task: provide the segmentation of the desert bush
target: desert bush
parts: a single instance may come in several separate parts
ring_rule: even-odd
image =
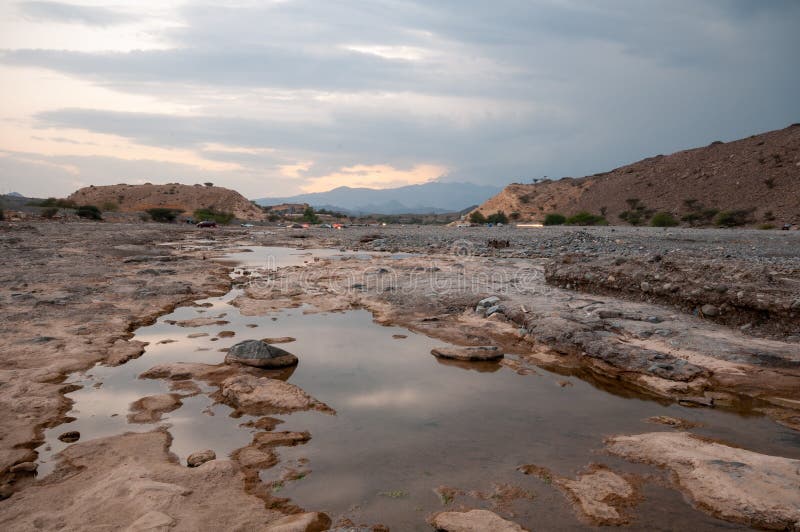
[[[515,211],[515,212],[510,213],[509,217],[513,220],[515,220],[515,221],[520,219],[521,215],[520,213]]]
[[[566,218],[564,215],[557,213],[550,213],[545,216],[543,224],[546,226],[558,225],[562,225],[566,222]]]
[[[84,205],[77,207],[76,213],[79,217],[88,219],[97,220],[102,220],[101,210],[97,206],[91,205]]]
[[[267,220],[271,222],[275,222],[279,220],[281,218],[276,214],[272,213],[267,216]]]
[[[154,221],[164,223],[169,223],[174,222],[178,215],[181,211],[176,209],[162,208],[152,208],[145,211],[150,217]]]
[[[585,211],[582,211],[566,219],[566,224],[571,225],[587,226],[602,225],[607,225],[608,223],[604,217],[597,215],[595,215]]]
[[[752,210],[732,210],[730,211],[723,211],[718,214],[714,220],[715,225],[722,227],[733,227],[745,225],[752,221],[751,216]]]
[[[648,208],[637,198],[629,198],[625,200],[630,209],[619,214],[619,218],[634,226],[638,226],[647,222],[653,214],[653,210]]]
[[[651,226],[656,227],[673,227],[679,225],[678,221],[671,213],[665,212],[659,212],[654,215],[651,220]]]
[[[498,211],[490,215],[485,219],[489,223],[498,224],[502,223],[503,224],[508,224],[508,218],[506,214],[502,211]]]
[[[471,223],[480,224],[485,224],[487,221],[486,217],[479,211],[473,211],[469,216],[469,220]]]
[[[42,217],[46,218],[47,219],[51,219],[55,217],[59,210],[57,207],[49,207],[44,209],[41,213]]]
[[[202,208],[194,211],[193,215],[196,220],[201,221],[209,220],[214,221],[220,224],[228,224],[234,217],[233,213],[218,211],[213,208]]]
[[[72,209],[77,208],[76,202],[66,199],[59,199],[51,197],[44,200],[36,201],[32,201],[28,203],[29,206],[48,207],[68,208]]]

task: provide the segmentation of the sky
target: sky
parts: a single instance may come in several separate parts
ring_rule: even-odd
[[[472,0],[239,0],[208,2],[163,0],[54,2],[0,0],[0,194],[15,191],[36,197],[64,196],[82,186],[124,183],[210,182],[238,190],[250,198],[322,191],[344,185],[384,188],[437,180],[502,185],[544,177],[580,176],[605,171],[649,156],[739,138],[800,122],[800,2],[793,0],[495,0],[491,2]]]

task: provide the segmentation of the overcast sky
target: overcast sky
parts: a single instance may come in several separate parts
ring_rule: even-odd
[[[252,198],[324,190],[342,185],[384,188],[438,179],[502,185],[538,177],[578,176],[604,171],[644,157],[781,128],[800,120],[800,1],[721,0],[493,0],[294,0],[209,2],[157,0],[57,2],[0,0],[0,192],[17,191],[34,196],[61,196],[88,184],[209,181],[236,189]]]

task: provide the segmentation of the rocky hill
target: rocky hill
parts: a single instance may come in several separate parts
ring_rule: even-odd
[[[523,221],[542,221],[547,213],[558,213],[568,216],[584,211],[604,216],[610,224],[624,224],[632,211],[642,224],[655,212],[669,212],[678,219],[684,218],[699,225],[712,223],[714,211],[744,211],[747,225],[800,223],[800,123],[785,129],[774,131],[727,143],[714,142],[708,146],[679,152],[667,156],[659,155],[607,172],[581,178],[566,178],[534,184],[512,184],[477,208],[485,215],[501,210]]]
[[[80,205],[92,204],[105,210],[110,207],[123,212],[143,211],[153,208],[167,208],[180,210],[189,215],[198,209],[205,208],[232,213],[237,219],[250,220],[259,220],[264,218],[263,211],[237,192],[223,187],[196,185],[174,184],[158,185],[151,184],[137,185],[124,184],[105,186],[93,186],[82,188],[70,195],[69,199]]]

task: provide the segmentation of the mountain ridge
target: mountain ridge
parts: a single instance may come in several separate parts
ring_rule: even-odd
[[[452,183],[435,181],[418,185],[410,185],[388,189],[373,189],[369,188],[340,186],[325,192],[309,193],[286,197],[261,198],[254,200],[257,204],[264,206],[286,203],[307,203],[317,209],[324,208],[352,214],[435,214],[459,211],[470,205],[480,204],[493,195],[500,191],[503,187],[491,185],[478,185],[470,183]]]

